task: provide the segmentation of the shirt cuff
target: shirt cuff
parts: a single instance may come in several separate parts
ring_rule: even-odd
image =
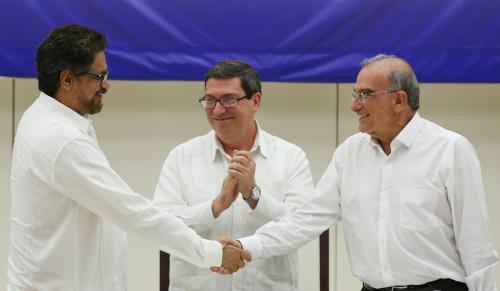
[[[280,216],[280,213],[285,212],[279,210],[284,207],[283,203],[279,202],[270,195],[263,191],[262,192],[256,207],[251,213],[250,211],[250,216],[257,217],[261,217],[267,220],[273,220]]]
[[[496,261],[495,263],[482,269],[475,272],[466,277],[465,278],[466,283],[470,291],[495,291],[497,290],[494,276],[494,272],[496,264]]]
[[[213,215],[212,208],[212,200],[210,200],[197,205],[196,204],[194,211],[197,213],[195,221],[193,221],[193,223],[196,227],[196,225],[202,226],[200,227],[204,229],[208,228],[214,223],[215,219]]]
[[[204,251],[205,249],[206,257],[206,262],[209,267],[219,267],[222,265],[223,249],[223,245],[217,241],[202,239],[202,244]]]
[[[252,235],[254,236],[249,236],[242,238],[238,239],[240,242],[244,250],[247,250],[252,256],[252,260],[254,260],[261,257],[263,252],[263,248],[260,240],[257,235]]]

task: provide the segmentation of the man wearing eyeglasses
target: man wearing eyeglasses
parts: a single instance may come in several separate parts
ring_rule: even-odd
[[[471,144],[463,137],[419,116],[419,87],[414,72],[407,62],[395,56],[380,55],[365,61],[357,77],[352,96],[351,110],[359,117],[359,133],[347,138],[336,150],[330,164],[317,185],[311,201],[276,223],[271,223],[263,227],[253,236],[230,242],[242,246],[258,259],[284,254],[305,244],[342,219],[347,248],[353,274],[363,283],[362,291],[382,290],[443,291],[452,290],[495,291],[494,270],[498,259],[491,240],[479,161]]]
[[[8,291],[50,290],[55,291],[125,291],[127,287],[126,272],[126,234],[124,230],[136,232],[155,242],[160,248],[201,267],[226,266],[234,271],[244,266],[243,258],[250,260],[249,256],[238,248],[231,246],[222,247],[220,242],[203,239],[176,217],[157,207],[141,195],[133,192],[129,187],[113,170],[98,145],[90,117],[101,110],[103,96],[110,87],[105,52],[107,41],[100,32],[77,25],[70,25],[54,29],[38,48],[36,58],[40,95],[22,116],[16,134],[12,160],[11,183],[12,199],[10,249],[8,265]]]
[[[199,101],[213,130],[202,136],[196,137],[174,148],[165,161],[153,199],[156,204],[175,214],[204,238],[216,239],[225,234],[236,237],[251,235],[260,227],[270,221],[276,220],[302,203],[304,197],[312,192],[312,179],[309,164],[305,154],[300,148],[264,131],[255,120],[262,98],[261,84],[256,70],[242,61],[228,60],[215,64],[207,73],[205,79],[205,94]],[[231,276],[220,276],[205,268],[200,268],[177,256],[171,256],[170,273],[170,290],[297,290],[298,265],[296,251],[275,257],[256,261]]]

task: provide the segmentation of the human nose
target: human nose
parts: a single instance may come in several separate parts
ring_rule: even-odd
[[[215,114],[223,113],[227,110],[226,109],[219,100],[216,100],[216,102],[213,110]]]
[[[362,107],[362,101],[360,99],[356,98],[352,98],[351,105],[351,109],[354,113],[355,112],[359,111]]]
[[[107,79],[102,83],[101,88],[103,88],[107,90],[111,87],[111,85],[109,79]]]

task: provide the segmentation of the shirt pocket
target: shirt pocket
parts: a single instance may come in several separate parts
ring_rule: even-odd
[[[402,189],[400,193],[400,226],[404,228],[416,231],[423,231],[439,226],[439,219],[436,212],[440,198],[443,194],[439,191],[423,189]]]
[[[184,187],[184,198],[188,205],[191,206],[197,205],[213,199],[218,195],[218,190],[215,184],[200,184],[198,185],[191,185]]]

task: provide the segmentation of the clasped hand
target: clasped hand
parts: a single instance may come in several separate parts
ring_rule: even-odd
[[[223,250],[223,259],[221,267],[212,267],[211,270],[220,274],[231,274],[237,271],[245,266],[245,261],[247,262],[251,261],[251,256],[249,252],[245,250],[243,250],[241,245],[239,242],[228,237],[221,237],[217,239],[224,247]]]
[[[235,150],[231,159],[228,171],[231,176],[237,179],[238,183],[238,190],[247,200],[250,196],[250,192],[255,185],[255,177],[254,179],[256,165],[252,158],[251,153],[247,151],[241,151]]]

